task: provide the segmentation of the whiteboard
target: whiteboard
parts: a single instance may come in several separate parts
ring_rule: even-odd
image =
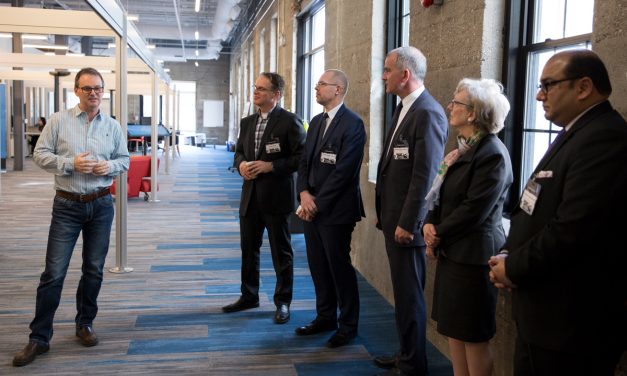
[[[203,127],[223,127],[224,125],[223,121],[224,113],[224,101],[216,100],[203,100]]]

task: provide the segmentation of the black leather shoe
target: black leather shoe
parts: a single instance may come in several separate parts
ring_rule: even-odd
[[[85,325],[87,326],[82,326],[76,330],[76,335],[79,339],[82,345],[86,347],[90,347],[94,346],[98,344],[98,339],[95,332],[91,326]]]
[[[277,324],[283,324],[289,321],[290,317],[290,313],[288,305],[284,304],[280,304],[277,308],[274,317],[274,322]]]
[[[18,367],[24,366],[30,363],[35,360],[36,356],[44,353],[49,350],[49,344],[42,344],[38,342],[31,340],[20,352],[15,355],[12,362],[13,366]]]
[[[240,297],[236,302],[222,307],[222,311],[226,313],[230,313],[259,307],[259,302],[258,300],[254,301],[243,299],[245,298]]]
[[[332,335],[326,343],[327,348],[335,348],[339,347],[344,346],[351,342],[352,339],[356,337],[356,333],[350,333],[339,330]]]
[[[396,355],[392,356],[378,356],[373,359],[374,364],[378,367],[381,368],[386,369],[390,369],[395,367],[397,363],[397,359]]]
[[[337,325],[334,321],[317,320],[317,319],[304,326],[299,327],[295,329],[295,334],[304,336],[307,335],[311,335],[323,332],[335,330],[337,329]]]

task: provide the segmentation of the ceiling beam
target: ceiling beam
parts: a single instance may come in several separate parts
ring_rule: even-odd
[[[11,32],[35,34],[48,34],[82,36],[104,36],[111,37],[115,36],[115,32],[93,12],[87,11],[54,10],[46,9],[14,7],[2,7],[0,14],[0,32]]]

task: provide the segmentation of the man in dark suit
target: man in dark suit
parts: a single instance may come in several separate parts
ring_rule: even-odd
[[[295,330],[297,335],[309,335],[337,329],[326,345],[331,348],[347,345],[357,334],[359,311],[359,298],[356,274],[351,262],[350,253],[351,236],[356,223],[365,215],[359,185],[360,169],[363,158],[366,136],[363,121],[342,103],[348,89],[348,81],[345,74],[338,70],[326,70],[316,85],[316,101],[324,107],[324,112],[313,118],[307,136],[305,150],[300,161],[297,186],[301,204],[296,214],[305,221],[304,227],[308,261],[315,288],[317,317],[310,323]],[[337,315],[338,306],[341,314]]]
[[[426,57],[415,47],[401,47],[389,52],[385,60],[383,78],[387,93],[398,95],[402,100],[396,110],[383,146],[383,153],[378,166],[376,194],[377,227],[383,231],[389,263],[395,302],[396,323],[400,344],[400,351],[393,357],[382,356],[375,358],[375,364],[383,368],[392,368],[386,374],[424,375],[427,371],[425,347],[426,341],[426,310],[423,292],[425,280],[425,243],[420,231],[427,210],[425,200],[443,153],[448,131],[448,123],[443,109],[423,86],[426,70]]]
[[[235,312],[259,306],[259,282],[260,250],[264,228],[267,230],[277,282],[275,287],[274,302],[277,308],[274,317],[275,323],[282,324],[288,321],[290,317],[289,306],[292,299],[293,275],[293,254],[287,216],[294,210],[294,172],[297,170],[305,139],[305,132],[302,122],[296,115],[281,108],[278,104],[284,89],[284,79],[276,73],[263,73],[255,80],[254,93],[254,103],[259,109],[258,113],[242,119],[234,159],[234,165],[244,179],[240,205],[240,231],[242,255],[241,282],[241,297],[234,303],[223,307],[223,312]]]
[[[626,334],[626,284],[624,237],[624,216],[627,211],[627,175],[625,171],[625,157],[627,153],[627,124],[607,100],[612,90],[607,71],[599,57],[593,51],[575,50],[557,53],[549,59],[543,70],[536,99],[542,102],[546,118],[563,129],[540,162],[528,182],[519,204],[512,213],[510,232],[502,253],[490,259],[492,281],[500,288],[508,288],[512,290],[513,312],[518,332],[514,361],[515,375],[614,375],[614,369],[625,347]]]

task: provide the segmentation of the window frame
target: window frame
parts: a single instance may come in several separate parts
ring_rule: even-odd
[[[312,60],[314,55],[324,51],[325,44],[311,48],[313,36],[311,30],[313,18],[318,12],[325,11],[325,1],[316,1],[311,4],[309,8],[298,17],[297,55],[298,55],[296,76],[297,78],[296,103],[296,113],[308,122],[314,115],[309,107],[313,93],[315,83],[312,81],[315,79],[310,80]],[[325,31],[325,40],[326,38],[326,29]]]
[[[523,176],[523,165],[534,162],[525,158],[525,136],[532,133],[548,133],[551,140],[559,130],[554,130],[551,125],[548,130],[534,128],[535,123],[529,124],[534,120],[527,120],[528,105],[527,101],[529,87],[535,87],[537,82],[529,82],[530,66],[530,57],[538,52],[549,51],[557,51],[581,44],[591,45],[592,39],[592,33],[588,33],[559,39],[549,39],[539,42],[534,42],[534,35],[536,28],[536,5],[540,0],[527,1],[523,0],[510,0],[506,6],[506,22],[508,26],[505,41],[505,53],[502,74],[505,93],[511,104],[510,116],[507,117],[502,135],[502,139],[510,153],[514,177],[514,181],[509,191],[509,196],[505,206],[506,217],[516,205],[528,176]]]

